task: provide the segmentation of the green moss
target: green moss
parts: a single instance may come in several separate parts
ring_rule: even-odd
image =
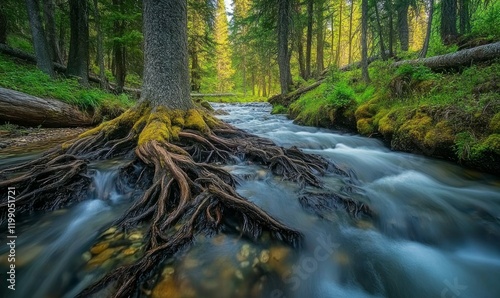
[[[288,112],[288,108],[287,108],[284,106],[279,104],[274,106],[273,107],[271,113],[272,114],[286,114]]]
[[[76,79],[69,79],[63,77],[52,79],[33,65],[27,64],[12,60],[6,56],[0,54],[0,87],[6,88],[18,91],[42,98],[50,98],[57,99],[76,106],[83,110],[94,112],[101,109],[99,113],[105,116],[108,115],[115,116],[134,105],[133,99],[124,94],[120,95],[116,95],[104,91],[98,88],[86,88],[81,86]]]
[[[198,110],[194,109],[191,109],[186,112],[185,120],[185,124],[184,126],[185,128],[197,130],[201,132],[208,132],[208,127],[203,117]]]
[[[486,153],[490,153],[490,152],[500,156],[500,134],[493,134],[488,136],[485,140],[473,147],[473,150],[472,155],[475,157],[484,155]]]
[[[437,123],[431,130],[427,132],[424,138],[424,144],[429,147],[436,147],[442,144],[454,144],[455,135],[448,121],[444,120]]]
[[[373,104],[369,102],[360,106],[356,109],[355,114],[356,119],[370,118],[374,116],[376,112],[376,105]]]
[[[364,135],[369,135],[375,132],[375,129],[372,122],[371,118],[367,119],[368,118],[364,118],[357,121],[357,128],[358,132]]]
[[[492,118],[489,124],[489,129],[494,133],[500,133],[500,112],[497,112]]]

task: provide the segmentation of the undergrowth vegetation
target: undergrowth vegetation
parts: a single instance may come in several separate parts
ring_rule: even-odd
[[[393,149],[418,153],[455,160],[490,171],[500,156],[500,60],[488,65],[476,65],[454,72],[437,73],[422,65],[404,65],[398,68],[391,67],[392,61],[378,61],[371,64],[369,69],[372,81],[368,85],[362,82],[360,70],[341,72],[332,72],[322,85],[311,91],[304,94],[288,107],[288,113],[300,124],[329,127],[348,127],[368,136],[379,136],[388,142]],[[284,107],[274,107],[282,112]]]
[[[76,106],[85,111],[102,111],[106,114],[116,115],[133,105],[133,100],[125,94],[117,95],[104,91],[98,88],[86,88],[81,86],[76,79],[70,78],[60,77],[54,80],[34,66],[10,59],[0,54],[0,87],[11,89],[39,97],[57,99]]]

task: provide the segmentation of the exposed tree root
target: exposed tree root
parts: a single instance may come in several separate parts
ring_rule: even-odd
[[[38,159],[20,166],[2,171],[0,175],[6,176],[10,173],[25,171],[20,175],[0,182],[0,186],[15,186],[21,192],[16,203],[19,212],[24,213],[36,210],[51,210],[59,208],[79,199],[74,194],[85,189],[91,181],[85,176],[87,161],[129,155],[135,147],[134,161],[122,170],[122,174],[131,174],[139,164],[141,170],[124,178],[129,184],[144,188],[144,192],[116,224],[123,229],[132,228],[147,222],[147,244],[144,256],[135,263],[117,268],[79,295],[83,297],[116,282],[116,297],[124,297],[136,294],[146,280],[151,278],[162,261],[171,256],[193,241],[196,234],[203,233],[211,234],[221,231],[238,231],[248,237],[256,239],[264,229],[276,238],[295,246],[300,239],[300,234],[284,225],[235,192],[235,181],[231,175],[216,164],[239,158],[266,166],[285,179],[320,188],[321,182],[317,176],[327,172],[332,165],[320,157],[305,154],[296,148],[285,149],[274,145],[271,141],[248,134],[197,110],[177,111],[140,106],[126,112],[121,116],[81,135],[76,139],[50,151]],[[6,207],[6,197],[0,202],[0,207]],[[2,210],[0,221],[5,221],[6,215]]]

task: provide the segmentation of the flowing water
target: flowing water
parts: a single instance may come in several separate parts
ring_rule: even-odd
[[[314,212],[301,206],[299,198],[305,192],[319,192],[309,188],[304,190],[294,183],[283,181],[264,168],[247,162],[226,166],[239,180],[238,192],[284,223],[304,234],[302,248],[293,250],[270,240],[257,244],[244,238],[222,234],[211,237],[199,236],[190,250],[170,263],[163,273],[175,275],[175,284],[165,283],[164,293],[181,290],[186,297],[382,297],[500,297],[500,179],[462,168],[453,164],[410,154],[392,152],[377,140],[316,128],[297,126],[281,115],[270,115],[270,106],[266,104],[213,105],[230,113],[219,118],[252,133],[269,138],[283,147],[296,146],[308,153],[321,155],[352,175],[356,185],[347,187],[345,178],[333,174],[323,177],[326,192],[348,196],[371,207],[372,216],[351,216],[342,208],[327,206]],[[116,175],[120,162],[93,165],[94,185],[86,200],[70,208],[31,219],[18,227],[16,291],[15,295],[4,286],[0,289],[0,297],[72,297],[100,273],[86,269],[84,255],[98,236],[130,203],[126,192],[116,190]],[[0,248],[0,265],[6,271],[6,246]]]

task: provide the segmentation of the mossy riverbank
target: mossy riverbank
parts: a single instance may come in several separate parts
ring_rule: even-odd
[[[393,150],[409,152],[455,161],[461,164],[495,174],[500,175],[500,61],[484,65],[474,65],[465,69],[436,73],[425,67],[405,65],[398,68],[391,67],[392,62],[376,62],[370,65],[371,84],[362,83],[360,70],[331,73],[324,83],[315,89],[306,93],[287,107],[276,105],[273,110],[276,113],[286,113],[299,124],[355,131],[365,136],[382,138]]]

